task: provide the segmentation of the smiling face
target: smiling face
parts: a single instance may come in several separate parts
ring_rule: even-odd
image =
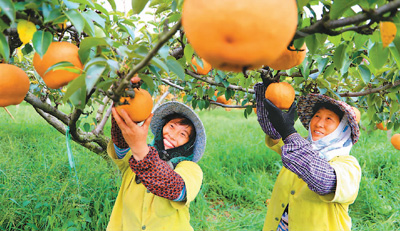
[[[338,126],[340,122],[340,118],[339,117],[336,113],[331,110],[321,107],[314,115],[311,120],[310,123],[310,128],[313,142],[314,141],[316,141],[328,135],[334,131]]]
[[[182,124],[179,122],[183,119],[176,118],[171,120],[164,125],[163,130],[163,141],[165,149],[166,150],[181,146],[185,144],[189,141],[191,133],[193,132],[193,128],[189,125]]]

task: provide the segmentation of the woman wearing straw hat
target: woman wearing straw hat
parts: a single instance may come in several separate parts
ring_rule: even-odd
[[[297,112],[300,120],[308,132],[308,137],[303,139],[294,128],[296,106],[294,102],[287,112],[280,110],[263,96],[268,82],[256,84],[254,88],[256,93],[258,121],[266,135],[266,145],[280,154],[283,166],[276,180],[268,208],[263,230],[351,230],[351,219],[348,213],[348,208],[355,200],[358,194],[361,176],[361,168],[355,157],[349,155],[351,148],[357,141],[359,137],[359,128],[355,118],[355,113],[351,107],[345,103],[320,94],[309,94],[299,98]]]
[[[193,230],[190,224],[189,205],[195,198],[200,190],[203,174],[201,169],[196,162],[200,160],[205,149],[206,139],[205,132],[202,122],[192,109],[180,102],[168,102],[159,106],[149,118],[140,126],[133,122],[129,117],[126,112],[122,112],[120,116],[113,107],[112,127],[111,131],[112,139],[108,146],[108,154],[119,168],[122,174],[122,184],[111,215],[107,230]],[[149,146],[147,143],[147,136],[149,126],[154,136],[154,140]]]

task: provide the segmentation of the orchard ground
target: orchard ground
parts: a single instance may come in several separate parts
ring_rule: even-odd
[[[36,113],[32,107],[24,102],[19,107],[13,106],[7,107],[14,117],[15,121],[0,107],[0,215],[0,230],[105,230],[121,182],[121,178],[115,166],[79,145],[71,142],[71,146],[77,173],[69,168],[66,144],[66,138],[49,125]],[[254,112],[246,119],[243,115],[243,110],[233,109],[228,112],[221,108],[198,111],[207,131],[207,145],[205,154],[199,163],[204,173],[202,190],[190,207],[192,227],[196,230],[261,230],[267,210],[267,200],[270,196],[273,186],[281,165],[279,156],[265,147],[263,133],[259,126]],[[362,178],[359,195],[355,203],[350,206],[350,214],[353,220],[353,230],[400,230],[400,152],[392,147],[385,131],[377,130],[363,130],[360,139],[351,152],[358,160],[362,168]],[[304,137],[307,133],[299,122],[295,126]],[[109,122],[104,133],[109,136],[110,132]]]

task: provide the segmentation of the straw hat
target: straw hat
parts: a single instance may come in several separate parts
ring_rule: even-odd
[[[305,128],[309,130],[309,125],[310,121],[314,114],[313,109],[316,103],[324,103],[326,102],[335,105],[342,111],[347,115],[348,121],[351,128],[351,133],[352,143],[354,144],[358,141],[360,133],[358,124],[356,120],[356,116],[355,112],[350,105],[342,101],[339,101],[324,95],[316,94],[312,94],[312,93],[304,96],[300,96],[297,104],[298,108],[297,112],[300,120]]]
[[[191,108],[184,104],[179,102],[173,101],[169,101],[161,105],[154,111],[154,115],[151,122],[150,126],[151,130],[154,135],[159,134],[166,123],[165,117],[171,114],[177,113],[183,115],[192,122],[195,128],[196,136],[194,145],[193,162],[198,162],[202,156],[205,150],[206,142],[206,136],[204,127],[200,119],[197,115]]]

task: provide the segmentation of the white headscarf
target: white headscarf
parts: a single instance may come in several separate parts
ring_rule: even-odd
[[[316,141],[312,140],[311,130],[309,126],[308,133],[308,138],[314,150],[318,151],[320,157],[329,161],[336,156],[350,155],[349,154],[352,147],[351,133],[351,129],[348,123],[348,119],[346,113],[342,119],[337,128],[333,132],[322,138]]]

